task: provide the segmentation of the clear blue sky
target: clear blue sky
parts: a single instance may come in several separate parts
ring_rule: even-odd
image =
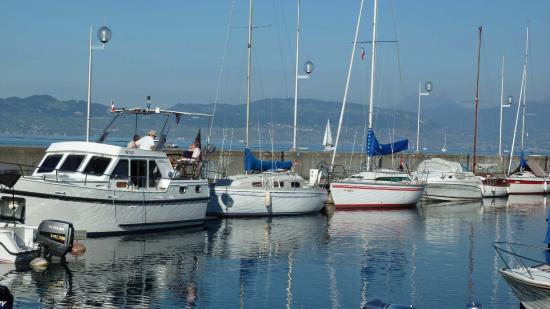
[[[61,99],[86,99],[87,87],[88,37],[90,27],[109,26],[114,36],[105,50],[94,52],[94,102],[108,103],[112,97],[121,107],[142,104],[146,95],[151,95],[158,105],[167,106],[180,102],[210,102],[214,100],[232,1],[19,1],[0,2],[0,35],[3,39],[0,50],[0,97],[49,94]],[[484,32],[481,75],[482,99],[497,100],[500,84],[500,63],[502,54],[506,55],[506,93],[518,97],[526,26],[530,25],[530,44],[528,100],[550,101],[550,0],[441,1],[429,0],[381,0],[379,10],[379,40],[391,40],[398,36],[403,83],[400,87],[395,44],[380,45],[377,84],[377,101],[402,101],[408,99],[414,105],[419,80],[433,80],[435,97],[449,98],[457,102],[474,98],[477,27],[483,24]],[[301,63],[309,59],[316,64],[313,79],[300,82],[301,97],[341,101],[359,4],[359,0],[330,1],[302,0],[302,34]],[[254,57],[253,100],[274,97],[292,97],[293,81],[296,7],[295,1],[260,0],[255,2],[254,25],[272,25],[254,32]],[[235,0],[234,13],[229,30],[230,40],[226,54],[219,101],[226,103],[243,103],[245,98],[246,51],[246,31],[248,0]],[[363,101],[363,72],[368,72],[369,60],[361,63],[357,54],[350,100]],[[367,1],[361,31],[361,39],[370,40],[373,1]]]

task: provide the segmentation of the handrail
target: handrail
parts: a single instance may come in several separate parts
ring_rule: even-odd
[[[531,245],[518,243],[506,242],[494,242],[493,245],[494,249],[506,266],[507,270],[513,271],[506,259],[504,258],[503,253],[507,253],[513,257],[523,269],[525,269],[528,274],[530,279],[534,279],[534,278],[531,272],[524,262],[524,261],[528,261],[543,264],[547,264],[546,262],[535,259],[519,254],[514,251],[513,246],[519,246],[547,250],[547,248],[540,246]],[[498,246],[499,245],[508,245],[511,250],[507,250]]]

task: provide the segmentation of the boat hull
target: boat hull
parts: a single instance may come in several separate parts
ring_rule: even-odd
[[[51,182],[33,178],[23,178],[16,184],[14,193],[17,200],[24,201],[26,215],[25,224],[37,227],[41,221],[53,218],[73,223],[76,229],[86,231],[89,237],[128,233],[198,225],[203,223],[209,196],[209,189],[206,181],[195,181],[185,184],[190,189],[183,193],[179,191],[183,184],[171,186],[164,192],[120,190],[77,185],[69,183]],[[11,196],[11,192],[4,191],[0,196]]]
[[[501,186],[484,184],[483,197],[503,197],[508,195],[508,187],[506,186]]]
[[[320,189],[296,190],[258,189],[259,190],[250,189],[244,189],[232,188],[224,186],[211,186],[211,197],[207,211],[207,215],[220,216],[264,216],[287,215],[298,215],[318,212],[323,208],[327,198],[327,191]]]
[[[544,178],[540,177],[522,178],[511,178],[506,179],[509,185],[509,194],[545,194],[548,190],[548,181]]]
[[[514,292],[525,308],[534,309],[547,308],[550,304],[550,283],[547,279],[547,273],[542,273],[535,268],[529,268],[530,275],[524,268],[510,270],[508,269],[500,269],[499,272],[507,281]]]
[[[384,208],[395,208],[414,207],[421,197],[424,189],[424,185],[410,184],[404,184],[381,182],[333,182],[331,185],[331,192],[336,209],[361,209]]]
[[[450,182],[432,182],[428,181],[425,192],[425,197],[429,200],[451,201],[458,200],[481,200],[482,196],[482,191],[480,185],[466,183]]]

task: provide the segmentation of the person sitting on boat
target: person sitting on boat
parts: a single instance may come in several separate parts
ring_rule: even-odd
[[[137,143],[140,138],[140,136],[136,134],[137,135],[134,135],[132,140],[128,143],[127,148],[137,148],[139,147]]]
[[[193,142],[186,151],[183,152],[183,157],[177,161],[177,167],[181,170],[181,174],[185,176],[189,174],[186,169],[186,167],[191,166],[192,168],[192,177],[195,177],[198,169],[197,168],[199,164],[201,157],[201,150],[197,143]]]
[[[155,150],[155,143],[154,139],[158,136],[155,130],[151,130],[148,134],[137,141],[136,144],[138,145],[139,149],[146,150]]]

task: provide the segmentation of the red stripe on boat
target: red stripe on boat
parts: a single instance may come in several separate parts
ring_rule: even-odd
[[[373,186],[366,186],[346,185],[332,185],[333,188],[355,189],[368,190],[380,190],[401,191],[412,191],[414,192],[423,190],[423,187],[393,187]]]
[[[545,181],[531,180],[523,180],[509,179],[506,181],[510,184],[535,184],[542,185],[546,182]]]

